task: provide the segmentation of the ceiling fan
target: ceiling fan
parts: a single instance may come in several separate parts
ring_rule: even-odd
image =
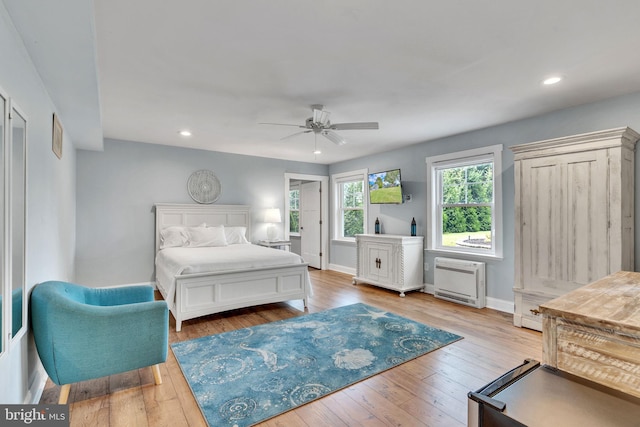
[[[293,126],[301,128],[305,130],[280,138],[282,140],[291,138],[301,134],[313,132],[315,135],[320,134],[328,139],[338,145],[344,145],[347,141],[334,131],[337,130],[366,130],[368,129],[375,130],[380,128],[377,122],[338,123],[332,124],[329,119],[331,113],[325,110],[323,105],[317,104],[311,105],[313,116],[307,119],[304,125],[299,125],[276,123],[259,123],[262,124],[288,126]]]

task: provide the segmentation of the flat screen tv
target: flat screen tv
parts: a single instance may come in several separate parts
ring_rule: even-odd
[[[400,204],[403,202],[400,168],[386,171],[368,174],[369,194],[369,202],[372,204]]]

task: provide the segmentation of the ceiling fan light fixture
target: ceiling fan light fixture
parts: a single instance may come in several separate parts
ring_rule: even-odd
[[[556,84],[563,80],[563,77],[558,75],[554,75],[556,76],[551,76],[545,79],[544,79],[542,83],[547,86]]]
[[[323,126],[327,125],[329,121],[330,113],[330,112],[324,110],[322,105],[314,105],[313,108],[313,115],[312,119],[313,123],[319,124]]]

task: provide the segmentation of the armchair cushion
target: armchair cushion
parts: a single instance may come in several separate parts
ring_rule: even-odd
[[[152,286],[136,286],[113,288],[90,288],[65,282],[50,281],[36,286],[31,295],[31,318],[34,337],[38,353],[47,373],[54,383],[62,385],[110,375],[161,363],[166,360],[168,344],[168,310],[165,301],[154,301]]]

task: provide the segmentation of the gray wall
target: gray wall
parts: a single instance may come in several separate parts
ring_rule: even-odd
[[[514,243],[513,239],[514,221],[514,192],[513,159],[509,146],[546,139],[619,127],[628,126],[640,132],[640,92],[595,103],[562,110],[549,114],[424,143],[401,149],[331,165],[330,174],[365,168],[373,172],[397,167],[401,168],[404,193],[412,193],[413,201],[400,205],[370,205],[368,223],[372,231],[375,218],[379,217],[385,233],[408,234],[411,218],[415,216],[418,226],[418,234],[424,235],[426,231],[426,157],[478,147],[504,144],[502,178],[503,196],[504,259],[487,261],[487,293],[490,298],[513,302],[514,266]],[[332,242],[330,249],[330,260],[332,264],[355,268],[355,245]],[[431,265],[429,271],[425,271],[425,282],[433,284],[433,260],[439,254],[425,250],[425,261]],[[640,213],[636,213],[636,242],[640,241]],[[636,268],[640,267],[640,242],[635,252]],[[639,200],[640,183],[636,182],[636,199]]]
[[[266,238],[266,226],[260,219],[263,210],[270,207],[284,208],[284,172],[328,175],[328,166],[149,144],[106,139],[104,152],[77,150],[77,237],[76,280],[86,285],[97,286],[150,282],[154,280],[154,236],[155,218],[153,209],[154,203],[195,203],[188,194],[186,184],[190,174],[199,169],[208,169],[215,172],[222,185],[222,195],[215,204],[246,204],[252,206],[253,241]],[[282,223],[279,235],[283,235]]]
[[[26,276],[25,285],[28,293],[36,283],[51,279],[72,280],[74,271],[75,241],[75,170],[76,155],[72,142],[65,136],[63,143],[63,156],[60,161],[51,151],[52,115],[56,110],[47,92],[41,77],[31,61],[19,36],[16,32],[4,5],[0,1],[0,87],[3,93],[13,99],[23,112],[27,120],[27,205]],[[38,357],[29,332],[17,336],[0,359],[0,376],[3,385],[0,389],[0,403],[23,403],[34,383],[42,379]],[[57,111],[64,127],[65,115]]]
[[[248,204],[254,207],[254,241],[266,235],[265,226],[258,220],[261,210],[271,206],[284,207],[284,172],[326,175],[364,168],[375,171],[398,167],[402,169],[404,192],[412,195],[412,201],[401,205],[370,205],[368,221],[371,230],[376,217],[380,218],[385,233],[408,234],[411,218],[416,217],[419,234],[426,234],[426,157],[477,147],[504,144],[502,180],[503,185],[504,259],[487,261],[488,297],[508,303],[513,301],[514,252],[513,231],[514,211],[513,156],[508,147],[517,144],[628,125],[640,131],[640,93],[559,111],[554,113],[415,145],[400,149],[326,166],[131,142],[106,140],[104,152],[77,150],[77,240],[76,275],[78,281],[95,286],[153,281],[153,241],[154,223],[153,204],[159,202],[193,203],[186,190],[186,182],[190,174],[197,169],[210,169],[216,172],[223,186],[223,192],[218,204]],[[356,252],[354,244],[333,241],[330,245],[330,265],[346,271],[355,269]],[[433,284],[433,262],[437,253],[425,251],[425,261],[431,266],[425,273],[425,282]],[[640,193],[640,183],[635,191]],[[635,233],[640,234],[639,224]]]

